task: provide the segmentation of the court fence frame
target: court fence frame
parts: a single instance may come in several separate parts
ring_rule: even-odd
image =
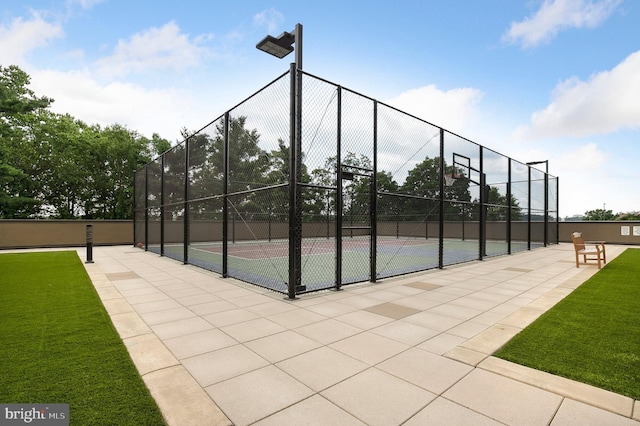
[[[417,117],[291,66],[289,70],[134,173],[134,245],[157,253],[286,294],[291,299],[302,293],[327,289],[339,290],[345,284],[368,281],[506,254],[558,243],[559,179],[528,164],[517,161]],[[322,239],[328,240],[333,252],[324,253],[302,243]],[[232,251],[251,243],[259,255],[244,256]],[[369,243],[352,252],[345,240],[356,237]],[[313,279],[329,271],[332,279]],[[395,248],[383,247],[395,238]]]

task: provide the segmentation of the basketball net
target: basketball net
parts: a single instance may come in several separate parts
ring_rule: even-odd
[[[446,186],[449,187],[453,185],[456,179],[454,178],[452,174],[445,174],[444,177]]]

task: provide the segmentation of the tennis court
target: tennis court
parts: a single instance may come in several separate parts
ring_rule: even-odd
[[[279,292],[286,292],[289,273],[289,241],[286,239],[270,240],[241,241],[227,244],[229,275]],[[380,279],[428,269],[439,268],[439,239],[382,237],[378,236],[375,243],[376,279]],[[302,278],[307,292],[336,287],[337,249],[336,238],[307,238],[302,240],[301,251],[301,262]],[[341,277],[341,285],[355,283],[370,280],[370,267],[371,257],[369,236],[345,237],[342,242]],[[214,271],[222,273],[223,253],[223,242],[201,242],[188,245],[189,263]],[[450,265],[478,260],[479,240],[444,239],[443,244],[443,253],[445,265]],[[506,242],[489,241],[486,245],[486,257],[506,254],[508,249]],[[165,245],[164,254],[169,257],[181,258],[184,248],[182,244]],[[527,242],[512,242],[512,251],[526,250]],[[159,246],[152,246],[150,250],[159,252]]]

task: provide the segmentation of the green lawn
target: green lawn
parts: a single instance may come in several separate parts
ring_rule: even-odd
[[[78,425],[163,425],[164,421],[159,410],[140,377],[99,298],[75,251],[14,254],[0,254],[0,333],[2,341],[0,348],[0,403],[69,403],[70,423]]]
[[[563,300],[516,336],[494,355],[500,358],[606,389],[636,399],[640,398],[640,249],[627,249]]]

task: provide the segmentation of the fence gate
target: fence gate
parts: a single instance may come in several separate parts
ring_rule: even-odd
[[[375,182],[373,169],[365,166],[346,164],[341,164],[339,168],[338,183],[337,230],[338,249],[336,255],[337,285],[365,281],[375,281],[376,275],[376,253]]]

